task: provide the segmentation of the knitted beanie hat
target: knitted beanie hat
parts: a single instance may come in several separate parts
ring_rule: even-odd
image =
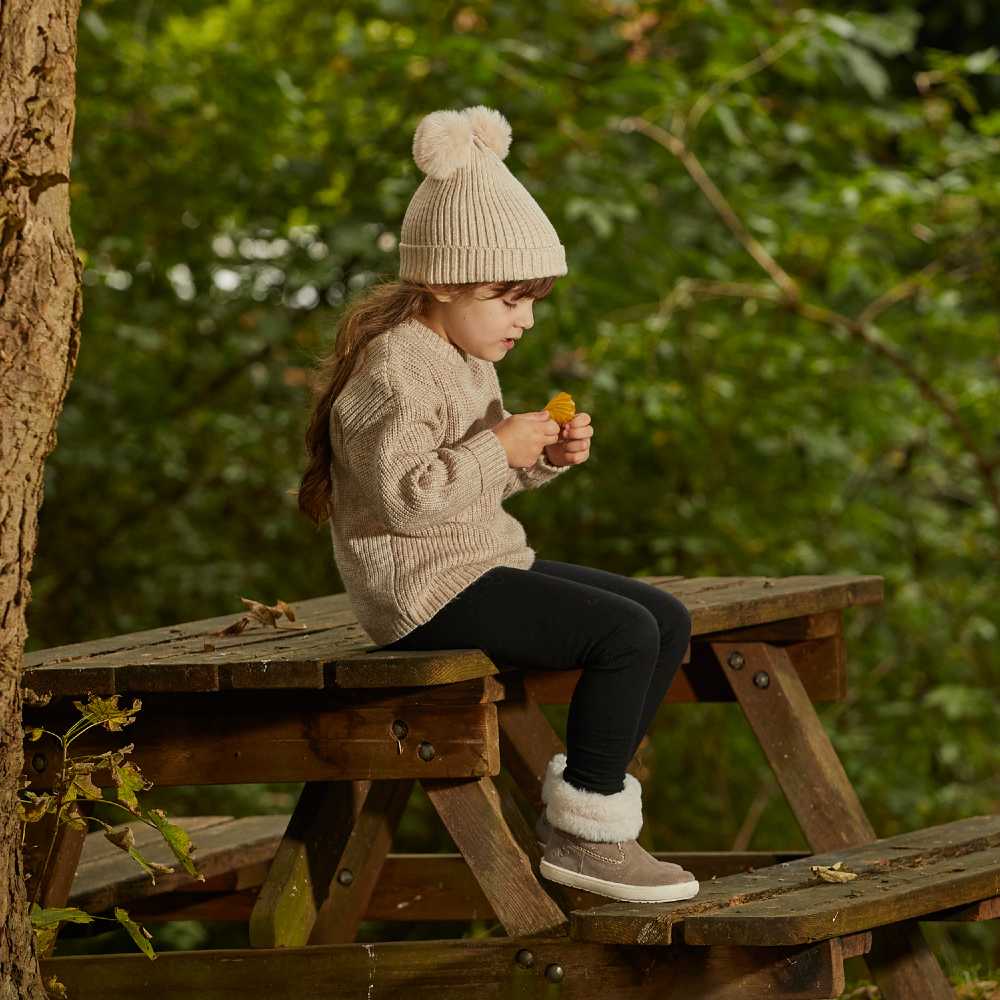
[[[566,275],[565,251],[555,230],[533,197],[503,163],[511,143],[511,126],[499,111],[479,105],[459,111],[441,110],[425,115],[416,128],[412,148],[415,163],[426,176],[413,195],[402,221],[400,244],[400,278],[431,283],[489,282]]]

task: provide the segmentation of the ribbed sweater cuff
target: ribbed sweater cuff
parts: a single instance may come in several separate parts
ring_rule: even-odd
[[[477,458],[481,478],[480,492],[484,493],[497,485],[506,481],[509,469],[506,451],[500,440],[492,430],[486,429],[474,435],[461,444]]]
[[[528,488],[536,488],[551,481],[573,466],[555,466],[548,461],[545,451],[543,450],[535,464],[527,469],[519,470],[519,475],[524,485]]]

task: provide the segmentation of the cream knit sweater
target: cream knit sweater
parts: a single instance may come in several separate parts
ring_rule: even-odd
[[[503,509],[502,501],[520,491],[549,483],[572,466],[552,466],[543,452],[534,466],[522,470],[509,467],[504,447],[491,428],[507,416],[494,363],[474,357],[445,340],[418,320],[408,320],[370,340],[331,410],[330,427],[333,455],[331,532],[336,563],[360,625],[376,645],[388,645],[432,618],[445,604],[490,569],[499,565],[528,570],[536,558],[520,522]]]

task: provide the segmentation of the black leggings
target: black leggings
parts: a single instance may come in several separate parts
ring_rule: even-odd
[[[623,790],[626,769],[649,726],[680,665],[691,634],[691,616],[681,601],[667,592],[634,578],[574,564],[537,559],[529,570],[495,566],[460,593],[427,622],[382,649],[417,650],[460,648],[481,648],[500,668],[583,669],[569,705],[566,729],[567,764],[563,779],[576,787],[608,795]]]

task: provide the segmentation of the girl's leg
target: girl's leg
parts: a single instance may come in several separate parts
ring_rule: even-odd
[[[583,669],[570,703],[567,727],[567,764],[563,779],[578,788],[608,796],[623,791],[626,768],[633,755],[636,730],[660,653],[660,622],[644,605],[620,593],[556,575],[496,566],[470,585],[426,623],[383,649],[422,649],[481,648],[500,668]]]
[[[658,623],[660,639],[658,656],[637,722],[630,760],[647,731],[679,668],[691,634],[691,616],[684,604],[670,593],[637,579],[580,565],[537,558],[529,570],[578,582],[613,592],[640,603],[654,615]]]

